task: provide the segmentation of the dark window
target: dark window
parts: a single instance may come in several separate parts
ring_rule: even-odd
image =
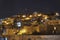
[[[31,38],[28,38],[28,40],[31,40]]]

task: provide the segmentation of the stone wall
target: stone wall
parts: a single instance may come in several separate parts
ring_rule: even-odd
[[[60,40],[60,35],[25,35],[21,36],[12,36],[8,37],[8,40]]]

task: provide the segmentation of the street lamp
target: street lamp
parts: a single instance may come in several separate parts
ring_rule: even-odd
[[[22,15],[23,18],[27,16],[26,15]]]
[[[54,14],[57,16],[59,16],[59,13]]]
[[[41,16],[43,14],[38,14],[38,16]]]
[[[31,18],[28,17],[26,18],[25,19],[25,20],[29,20]]]
[[[29,15],[29,17],[34,17],[31,15]]]

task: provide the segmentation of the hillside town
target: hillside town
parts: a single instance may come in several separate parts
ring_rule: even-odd
[[[48,14],[40,13],[40,12],[33,12],[32,14],[17,14],[17,15],[13,15],[14,16],[6,17],[6,18],[0,20],[0,35],[1,37],[7,37],[10,38],[11,36],[16,36],[18,40],[19,37],[22,37],[22,35],[59,35],[60,34],[60,14],[59,13],[54,13],[52,16],[51,14],[48,15]],[[11,38],[10,40],[12,40]],[[18,37],[18,36],[20,36]],[[24,37],[24,36],[23,37]]]

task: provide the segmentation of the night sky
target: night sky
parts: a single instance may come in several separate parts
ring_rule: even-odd
[[[59,12],[60,10],[60,1],[58,0],[0,0],[0,18],[3,17],[12,16],[10,15],[15,15],[15,14],[23,12],[23,13],[28,12],[40,11],[48,13],[49,12]]]

